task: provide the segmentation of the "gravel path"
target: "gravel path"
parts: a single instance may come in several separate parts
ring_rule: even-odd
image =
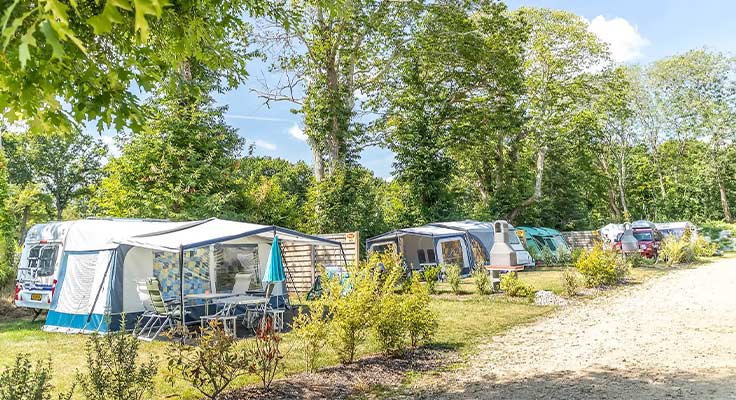
[[[423,398],[536,399],[736,399],[736,259],[724,259],[696,269],[680,270],[578,306],[569,307],[535,324],[516,328],[483,346],[467,368],[441,376]]]

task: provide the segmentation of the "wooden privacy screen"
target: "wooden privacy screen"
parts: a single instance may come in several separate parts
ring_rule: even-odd
[[[287,289],[294,294],[295,287],[298,294],[303,295],[309,291],[314,281],[318,265],[329,266],[344,266],[346,258],[349,265],[359,261],[360,249],[360,238],[358,232],[350,232],[346,233],[324,234],[318,236],[342,243],[345,254],[344,260],[340,247],[315,246],[304,244],[283,244],[282,247],[287,277]]]
[[[589,250],[593,248],[596,241],[602,241],[601,237],[598,231],[573,231],[569,232],[562,232],[562,234],[568,244],[573,248],[581,248]]]

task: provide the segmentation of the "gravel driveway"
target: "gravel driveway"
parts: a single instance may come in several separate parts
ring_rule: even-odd
[[[467,367],[440,377],[422,397],[428,398],[529,399],[736,399],[736,259],[725,259],[696,269],[680,270],[581,305],[565,308],[551,317],[530,325],[516,328],[483,346]]]

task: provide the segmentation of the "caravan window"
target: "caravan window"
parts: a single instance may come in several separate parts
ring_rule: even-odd
[[[424,249],[419,249],[418,248],[417,253],[419,264],[423,264],[427,263],[427,260]]]
[[[436,254],[435,253],[434,249],[428,249],[426,250],[427,254],[427,257],[428,263],[432,264],[436,264],[437,262]]]
[[[460,240],[448,240],[440,242],[443,259],[443,263],[448,264],[454,264],[459,266],[464,269],[465,267],[464,256],[464,252],[462,244]]]
[[[35,270],[38,277],[45,277],[52,276],[54,273],[59,245],[51,245],[43,244],[41,245],[37,245],[32,247],[29,252],[28,263],[28,267],[31,271]]]
[[[235,275],[239,273],[250,274],[251,282],[250,289],[261,289],[261,269],[257,244],[216,244],[214,247],[216,284],[216,293],[226,293],[231,292],[235,283]]]

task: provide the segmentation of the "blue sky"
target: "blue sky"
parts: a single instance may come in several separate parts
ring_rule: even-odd
[[[615,1],[591,0],[557,0],[511,1],[507,3],[512,8],[527,5],[569,10],[583,17],[590,22],[591,30],[611,45],[614,60],[626,63],[644,63],[703,46],[726,52],[736,51],[736,25],[732,22],[736,11],[736,1],[701,0],[697,1],[678,0],[664,1],[642,0],[619,0]],[[218,103],[229,106],[227,122],[239,130],[239,134],[255,145],[256,154],[284,158],[292,161],[303,160],[311,163],[311,153],[301,130],[302,124],[301,117],[290,112],[293,105],[286,103],[276,103],[268,107],[249,89],[260,86],[255,78],[261,78],[266,66],[262,62],[255,61],[250,64],[251,81],[236,90],[217,97]],[[371,148],[363,152],[361,163],[386,179],[391,175],[393,158],[391,152],[385,149]]]

